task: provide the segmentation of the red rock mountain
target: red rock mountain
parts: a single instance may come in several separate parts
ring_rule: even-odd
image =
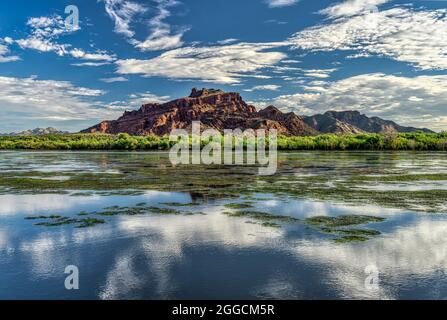
[[[82,131],[84,133],[106,133],[110,134],[127,133],[134,135],[169,135],[173,129],[190,129],[193,121],[201,121],[202,130],[213,128],[222,131],[226,129],[277,129],[280,135],[313,135],[319,133],[306,124],[302,118],[293,113],[284,113],[272,106],[258,112],[255,107],[244,102],[239,93],[227,93],[220,90],[210,89],[193,89],[189,97],[179,99],[162,104],[154,103],[143,105],[138,111],[126,111],[123,116],[116,120],[103,122],[97,125]]]

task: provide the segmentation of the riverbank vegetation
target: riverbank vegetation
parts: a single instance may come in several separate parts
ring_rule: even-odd
[[[427,133],[417,132],[415,133],[404,133],[383,135],[379,134],[371,134],[343,135],[329,134],[314,136],[278,137],[278,150],[392,150],[447,151],[447,133]],[[0,137],[0,150],[133,150],[137,151],[154,150],[167,150],[177,142],[171,141],[166,137],[148,136],[144,137],[125,134],[114,135],[92,134],[68,134],[62,135]],[[209,144],[210,139],[201,139],[201,146]]]

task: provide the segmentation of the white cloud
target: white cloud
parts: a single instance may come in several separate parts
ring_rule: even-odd
[[[147,7],[131,1],[123,0],[104,0],[106,11],[109,16],[115,23],[115,32],[126,36],[131,44],[142,51],[146,51],[167,50],[177,48],[183,45],[182,37],[188,29],[184,28],[175,33],[172,33],[171,26],[164,21],[171,15],[170,8],[179,4],[177,0],[154,0],[150,2],[155,3],[156,13],[149,21],[150,33],[145,40],[141,41],[135,38],[135,32],[129,27],[135,16],[145,13],[149,11]]]
[[[111,62],[117,58],[113,55],[109,55],[104,51],[98,51],[93,53],[89,53],[77,48],[71,48],[71,44],[61,44],[57,42],[59,37],[79,30],[80,29],[67,29],[65,26],[65,22],[61,16],[52,16],[48,17],[33,17],[27,20],[27,24],[31,29],[30,35],[26,38],[15,40],[9,37],[3,39],[9,44],[15,43],[23,49],[30,49],[42,52],[53,52],[60,56],[64,56],[69,55],[76,59]]]
[[[221,40],[217,42],[220,45],[226,45],[234,43],[238,41],[238,39],[233,38],[229,38],[227,39]]]
[[[8,56],[7,54],[9,53],[9,49],[7,46],[0,43],[0,63],[4,63],[17,61],[20,60],[20,57],[16,56]]]
[[[314,78],[318,78],[322,79],[329,78],[331,74],[332,73],[336,71],[338,69],[333,68],[331,69],[298,69],[301,70],[303,72],[304,76]]]
[[[31,49],[43,52],[54,52],[60,56],[67,54],[69,45],[55,43],[55,40],[62,35],[73,32],[75,30],[69,30],[65,28],[65,23],[61,16],[53,16],[49,17],[33,17],[27,20],[27,24],[31,29],[31,33],[28,37],[23,39],[12,40],[23,49]]]
[[[265,43],[261,44],[253,43],[239,43],[234,45],[203,47],[185,47],[168,51],[154,58],[146,60],[130,59],[117,61],[118,68],[117,72],[121,74],[141,74],[146,77],[158,76],[176,79],[198,79],[203,81],[207,81],[226,84],[239,83],[241,77],[265,77],[255,73],[265,68],[273,65],[287,57],[284,53],[265,50],[279,47],[281,43]]]
[[[376,8],[381,5],[390,1],[391,0],[347,0],[341,3],[336,4],[320,11],[320,13],[328,16],[331,18],[338,18],[344,16],[351,16],[373,12],[378,9]]]
[[[99,79],[102,81],[107,83],[122,82],[127,82],[128,80],[127,78],[123,77],[113,77],[109,78],[105,78]]]
[[[86,60],[101,61],[106,61],[110,62],[115,60],[115,57],[108,54],[104,52],[90,53],[84,52],[83,50],[79,49],[74,49],[70,51],[70,55],[75,58]]]
[[[75,63],[71,64],[74,66],[85,67],[83,66],[92,67],[97,67],[101,66],[108,65],[111,63],[109,62],[83,62],[79,63]]]
[[[47,39],[43,39],[32,37],[29,38],[16,40],[16,43],[23,49],[31,49],[42,52],[55,52],[58,56],[63,56],[67,54],[67,45],[62,45],[54,43],[51,41]]]
[[[283,60],[282,63],[287,64],[295,64],[303,62],[299,60],[290,59],[288,60]]]
[[[144,104],[153,103],[162,103],[167,102],[172,98],[169,96],[160,96],[152,93],[152,92],[146,91],[148,92],[134,94],[130,95],[130,102],[129,102],[131,106],[140,106]]]
[[[282,87],[278,85],[259,85],[248,89],[243,90],[247,92],[260,91],[265,91],[263,90],[270,91],[276,91],[280,89]]]
[[[115,25],[115,32],[123,35],[127,37],[132,38],[135,33],[130,28],[130,24],[136,15],[140,14],[145,13],[148,9],[144,6],[135,2],[119,0],[103,0],[105,4],[105,9],[110,18],[114,21]]]
[[[167,50],[181,47],[183,44],[182,38],[184,34],[189,29],[185,28],[172,35],[171,26],[163,21],[171,15],[170,8],[179,4],[178,0],[156,0],[158,13],[150,21],[150,25],[152,29],[150,34],[145,41],[136,43],[136,47],[143,51]]]
[[[258,103],[261,107],[272,104],[285,110],[294,111],[300,114],[310,115],[331,110],[358,110],[370,116],[377,116],[395,121],[403,125],[422,127],[427,127],[439,131],[447,129],[447,118],[445,114],[445,107],[447,103],[447,75],[435,76],[428,76],[406,77],[375,73],[356,76],[330,83],[315,83],[315,85],[321,85],[318,90],[290,95],[284,95],[270,101],[265,101]]]
[[[171,100],[171,96],[160,96],[148,91],[147,92],[141,93],[131,94],[127,100],[123,101],[115,101],[107,105],[106,107],[111,110],[118,110],[122,111],[134,109],[139,109],[142,105],[150,103],[163,103],[167,102]]]
[[[20,120],[16,128],[11,128],[11,130],[24,129],[31,127],[35,127],[41,123],[46,123],[82,121],[96,121],[106,118],[114,118],[120,114],[103,108],[94,100],[104,94],[104,91],[82,87],[78,87],[67,81],[43,80],[39,80],[34,77],[26,78],[4,77],[0,77],[0,106],[1,104],[0,115],[1,123],[4,128],[17,121],[18,115]]]
[[[294,5],[300,1],[298,0],[266,0],[267,3],[270,8],[273,8],[282,7]]]
[[[294,48],[315,51],[354,50],[361,54],[369,54],[390,57],[398,61],[408,62],[423,70],[437,69],[442,70],[447,69],[447,9],[433,10],[415,10],[407,8],[394,8],[371,14],[362,14],[349,16],[359,8],[350,13],[339,8],[339,10],[329,8],[327,13],[333,15],[350,15],[335,20],[331,20],[327,23],[309,28],[295,34],[290,40]]]
[[[176,34],[172,35],[170,34],[170,30],[166,29],[160,29],[152,32],[152,33],[145,41],[141,42],[136,42],[134,45],[142,51],[148,51],[167,50],[180,47],[183,45],[182,39],[183,33]]]

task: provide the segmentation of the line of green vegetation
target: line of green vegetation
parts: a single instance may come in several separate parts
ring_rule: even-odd
[[[352,135],[327,134],[315,136],[300,136],[288,137],[282,136],[278,137],[278,150],[420,150],[447,151],[447,133],[430,133],[416,132],[414,133],[384,134],[372,134],[372,133]],[[93,134],[72,134],[60,135],[0,137],[0,150],[136,150],[140,151],[149,150],[167,150],[174,145],[175,141],[169,141],[169,137],[147,136],[133,136],[124,133],[117,135]],[[209,144],[211,139],[201,139],[201,146]],[[190,143],[194,139],[190,137]]]

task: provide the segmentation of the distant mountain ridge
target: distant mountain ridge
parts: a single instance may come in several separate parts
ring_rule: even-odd
[[[163,104],[155,103],[145,104],[137,111],[126,111],[118,120],[104,121],[80,132],[85,133],[103,133],[110,134],[127,133],[133,135],[168,135],[175,129],[190,129],[193,121],[199,121],[203,130],[208,129],[215,129],[221,132],[225,129],[276,129],[280,135],[293,136],[307,136],[325,133],[348,134],[371,133],[389,133],[422,131],[427,132],[434,132],[426,128],[421,129],[401,126],[394,122],[376,117],[369,117],[357,111],[329,111],[325,113],[307,117],[301,117],[292,112],[284,113],[272,105],[259,111],[252,105],[246,103],[239,93],[233,92],[228,93],[217,89],[199,89],[193,88],[191,94],[187,97],[174,100]]]
[[[366,132],[373,133],[389,133],[404,132],[402,133],[421,131],[429,133],[434,131],[424,128],[418,128],[401,126],[392,121],[382,119],[378,117],[369,117],[357,111],[328,111],[322,115],[316,115],[309,117],[304,117],[307,124],[314,122],[320,127],[322,123],[334,121],[339,125],[334,128],[335,131],[329,131],[327,132],[339,133],[352,133],[348,131],[356,131],[354,133]],[[344,132],[343,130],[343,123],[349,126]],[[324,129],[329,129],[323,127],[321,131],[326,132]],[[337,132],[338,128],[341,132]]]
[[[327,133],[348,134],[358,134],[366,132],[357,127],[346,122],[341,121],[333,117],[329,116],[325,114],[319,114],[312,116],[304,117],[304,122],[316,130],[322,133]]]
[[[0,136],[40,136],[52,134],[68,134],[69,132],[64,131],[60,131],[52,127],[47,127],[49,128],[38,128],[30,130],[26,130],[21,132],[15,132],[4,134],[0,134]]]

